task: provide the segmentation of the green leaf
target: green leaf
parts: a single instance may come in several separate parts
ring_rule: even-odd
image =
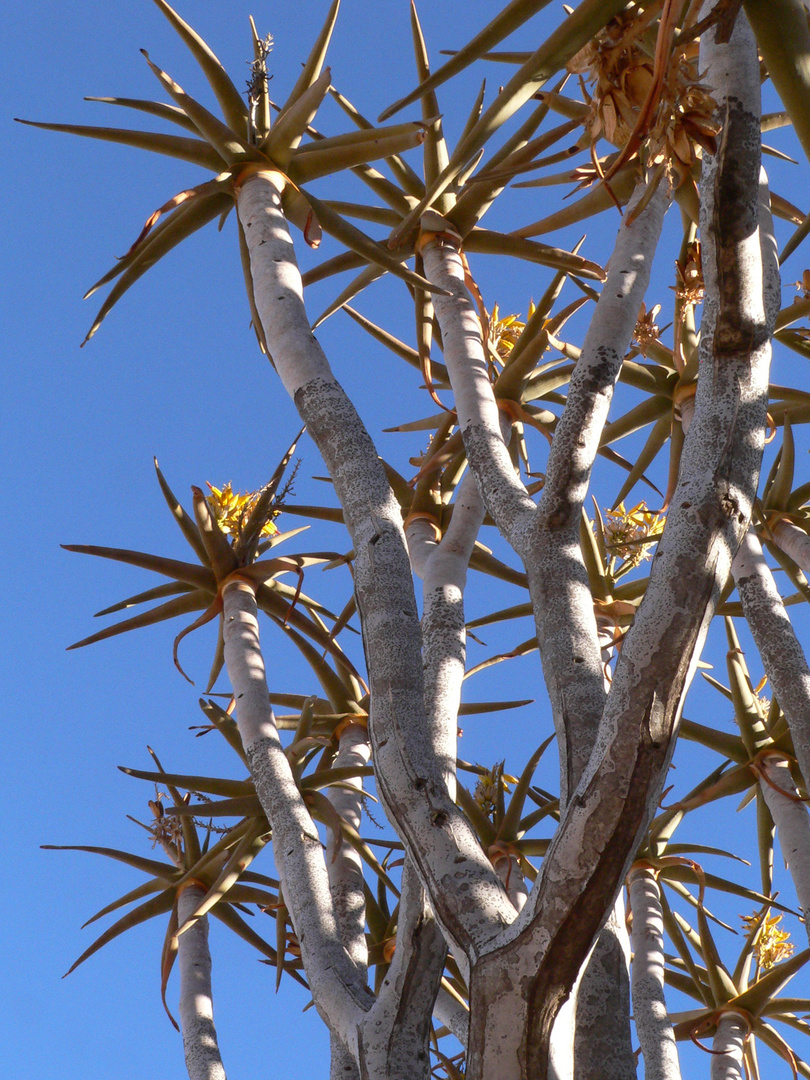
[[[206,566],[211,566],[194,519],[186,512],[172,491],[158,465],[157,458],[153,458],[159,485],[169,508],[184,536],[202,564]]]
[[[464,246],[467,251],[498,255],[509,255],[594,280],[604,281],[606,276],[604,271],[598,264],[569,252],[540,243],[523,239],[514,234],[506,234],[494,232],[476,227],[465,237]]]
[[[794,129],[806,155],[810,160],[810,70],[807,59],[810,49],[810,32],[804,7],[798,0],[746,0],[745,10],[774,86],[791,119]]]
[[[531,757],[522,771],[514,790],[498,831],[498,840],[510,840],[517,837],[518,826],[522,816],[526,795],[536,768],[544,752],[555,738],[557,734],[551,734],[538,748]]]
[[[216,582],[210,569],[198,565],[126,549],[121,549],[90,545],[61,545],[64,550],[91,555],[125,563],[155,572],[208,592],[212,595],[216,592]]]
[[[255,794],[255,787],[252,780],[237,780],[188,774],[178,774],[141,770],[120,766],[119,770],[127,775],[156,783],[167,783],[191,792],[199,792],[233,798]]]
[[[210,602],[210,597],[198,590],[167,602],[139,615],[115,624],[68,646],[68,651],[80,648],[130,631],[148,626],[199,610],[207,608]]]
[[[86,96],[84,101],[102,103],[125,107],[154,116],[179,126],[189,131],[194,135],[198,135],[198,130],[181,108],[160,102],[138,99],[110,97],[100,97]]]
[[[156,77],[164,88],[186,114],[204,138],[229,165],[242,158],[262,160],[255,148],[241,138],[237,134],[188,94],[164,71],[152,62],[146,50],[140,49],[142,54]]]
[[[766,494],[764,505],[766,510],[777,509],[781,510],[785,508],[789,497],[794,485],[795,447],[789,415],[785,413],[783,441],[779,456],[779,463],[774,480]]]
[[[223,159],[209,144],[199,139],[159,133],[145,132],[126,129],[78,125],[36,122],[15,118],[17,122],[45,130],[60,132],[112,142],[177,158],[193,164],[199,165],[216,173],[222,171]]]
[[[221,63],[209,47],[183,19],[163,0],[154,1],[189,49],[202,70],[216,96],[225,117],[230,127],[237,131],[246,127],[247,119],[247,108],[240,94],[225,71]]]
[[[147,921],[156,916],[171,910],[173,903],[173,890],[166,890],[125,915],[109,928],[92,943],[70,967],[66,975],[71,973],[88,958],[108,943],[128,930]]]
[[[520,107],[533,97],[543,84],[558,71],[617,13],[625,7],[625,0],[583,0],[558,29],[550,35],[513,76],[463,140],[458,143],[447,166],[391,238],[391,243],[397,243],[415,227],[422,215],[452,183],[468,162],[498,129],[515,114]]]
[[[481,57],[548,4],[550,0],[511,0],[500,13],[482,30],[447,62],[433,74],[421,80],[417,88],[385,110],[380,117],[381,121],[432,91],[437,87]]]
[[[286,170],[307,128],[317,112],[329,89],[331,81],[331,71],[327,67],[317,79],[282,111],[269,133],[262,146],[262,152],[282,169]]]
[[[356,174],[383,198],[401,217],[408,213],[411,205],[424,195],[425,185],[418,175],[400,155],[394,155],[387,158],[386,162],[401,190],[378,174],[372,175],[355,170]],[[363,130],[371,130],[375,127],[348,99],[333,88],[331,92],[336,102],[357,126]],[[368,166],[358,166],[364,171]],[[435,118],[436,112],[430,115]]]
[[[231,196],[220,191],[205,197],[187,202],[171,214],[162,225],[136,249],[126,268],[102,305],[82,345],[92,338],[109,312],[129,288],[149,269],[169,251],[221,213],[224,208],[231,204]],[[109,280],[118,274],[117,267],[101,281]],[[89,296],[99,283],[88,292]]]
[[[240,876],[267,843],[269,838],[266,819],[260,820],[247,831],[233,851],[216,879],[184,924],[178,927],[177,933],[178,937],[198,920],[210,911],[227,895],[229,890],[238,880]]]
[[[135,595],[117,603],[94,614],[94,618],[106,616],[152,600],[183,594],[191,591],[192,587],[181,583],[167,583]]]
[[[738,996],[734,1001],[735,1006],[745,1009],[754,1016],[759,1016],[766,1005],[778,996],[780,991],[810,958],[810,949],[805,949],[779,964],[764,974],[744,993]]]
[[[625,499],[635,485],[642,477],[645,471],[655,458],[670,436],[672,425],[672,415],[668,412],[656,421],[650,433],[644,446],[638,455],[632,469],[623,483],[617,495],[613,505],[614,508]]]
[[[122,862],[134,868],[159,879],[169,884],[180,876],[179,871],[171,864],[147,858],[116,849],[95,846],[81,845],[41,845],[42,850],[79,851],[97,854]]]
[[[319,79],[340,6],[340,0],[333,0],[328,12],[327,17],[304,65],[302,71],[281,111],[281,115],[308,90]]]
[[[386,247],[379,244],[334,212],[324,203],[312,196],[308,191],[303,191],[306,197],[313,207],[324,230],[369,262],[403,279],[406,283],[424,288],[432,292],[446,294],[446,291],[432,284],[403,265],[401,260]],[[409,257],[403,252],[402,259]]]

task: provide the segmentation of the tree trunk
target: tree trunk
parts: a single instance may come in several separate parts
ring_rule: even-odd
[[[211,957],[208,945],[208,916],[202,916],[180,935],[178,943],[178,965],[180,972],[180,994],[179,1011],[186,1065],[190,1080],[225,1080],[226,1076],[221,1057],[214,1023],[211,978]],[[206,893],[202,887],[191,884],[180,890],[178,897],[178,922],[181,927],[194,913]]]

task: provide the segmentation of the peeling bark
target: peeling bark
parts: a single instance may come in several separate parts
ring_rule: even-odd
[[[555,1015],[573,983],[587,945],[598,930],[657,801],[670,756],[684,694],[733,557],[750,518],[764,439],[770,346],[765,324],[757,205],[759,188],[759,72],[755,44],[745,21],[740,19],[729,44],[701,40],[702,63],[730,127],[716,158],[705,158],[702,185],[704,260],[707,296],[695,417],[684,450],[679,481],[645,596],[618,661],[593,756],[545,858],[542,875],[524,911],[504,935],[508,942],[478,962],[471,985],[472,1026],[469,1073],[477,1079],[495,1070],[500,1077],[547,1076],[549,1032]],[[518,1024],[517,1001],[524,1007]]]
[[[365,933],[366,913],[362,861],[357,851],[329,828],[326,855],[326,863],[333,906],[341,940],[348,954],[361,973],[366,974],[368,963],[368,951]],[[333,764],[335,768],[353,767],[358,768],[368,764],[370,750],[365,724],[350,724],[342,733],[339,740],[339,748]],[[336,811],[356,832],[360,831],[363,792],[361,776],[343,781],[344,786],[329,788],[326,794]]]
[[[431,748],[424,701],[420,630],[400,511],[372,441],[349,399],[332,375],[326,357],[311,332],[303,305],[301,280],[274,176],[252,175],[240,190],[237,207],[249,248],[256,303],[277,369],[329,470],[355,547],[355,588],[371,685],[370,732],[379,790],[390,819],[415,860],[440,924],[462,959],[472,957],[514,917],[514,911],[464,815],[449,796],[441,768]]]
[[[428,905],[418,876],[412,864],[407,861],[403,874],[396,944],[393,958],[375,1005],[358,1025],[358,1051],[359,1069],[362,1080],[378,1080],[383,1077],[393,1080],[427,1080],[430,1076],[429,1040],[432,1014],[445,962],[446,946]]]

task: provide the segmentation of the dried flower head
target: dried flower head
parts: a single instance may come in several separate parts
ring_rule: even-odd
[[[675,290],[677,298],[685,304],[694,305],[702,301],[704,293],[704,282],[702,268],[700,240],[694,240],[688,244],[684,261],[676,260],[675,264],[678,284]]]
[[[810,298],[810,269],[805,269],[802,273],[801,280],[792,283],[802,295],[794,297],[793,303],[797,303]]]
[[[156,798],[147,802],[155,820],[148,826],[144,826],[153,838],[152,847],[160,846],[175,862],[181,857],[183,850],[183,837],[180,819],[176,814],[166,814],[163,805],[163,793],[156,788]]]
[[[715,118],[716,104],[705,86],[700,83],[697,65],[697,42],[691,41],[672,50],[661,80],[657,80],[654,59],[656,48],[655,7],[645,11],[636,8],[614,17],[567,65],[568,71],[582,75],[582,92],[590,107],[584,125],[587,142],[593,147],[601,137],[621,148],[640,134],[645,166],[663,165],[678,185],[685,180],[704,148],[713,151],[720,126]],[[636,130],[643,113],[644,132]],[[593,86],[590,92],[585,88],[585,80]],[[647,101],[653,92],[656,100]]]
[[[657,540],[664,530],[665,516],[647,509],[646,503],[643,501],[627,511],[621,502],[615,510],[607,510],[604,522],[605,541],[609,552],[634,568],[651,555],[649,549]]]
[[[657,303],[648,313],[645,303],[642,302],[633,335],[633,339],[639,347],[642,355],[646,357],[650,346],[659,340],[661,331],[656,322],[657,316],[661,310],[661,305]]]
[[[754,943],[754,953],[760,969],[767,970],[791,956],[794,951],[794,945],[788,942],[790,935],[788,931],[779,930],[778,925],[782,918],[782,914],[764,919]],[[741,919],[747,931],[751,931],[758,920],[760,915],[756,914],[748,916],[742,916]]]
[[[241,528],[261,495],[262,492],[234,493],[230,482],[219,489],[208,483],[211,493],[206,500],[222,531],[237,537]],[[275,535],[279,531],[272,520],[267,520],[259,535],[264,537]],[[273,516],[277,515],[280,511],[274,511]]]

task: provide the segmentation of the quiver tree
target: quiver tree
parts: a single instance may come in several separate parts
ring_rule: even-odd
[[[802,563],[806,490],[794,487],[793,425],[806,421],[807,395],[769,384],[771,341],[784,327],[772,209],[796,222],[797,208],[770,193],[761,160],[761,70],[756,39],[741,4],[582,2],[534,53],[509,56],[519,67],[485,110],[481,93],[453,150],[444,140],[437,91],[455,72],[488,52],[544,4],[512,2],[470,44],[433,75],[415,10],[412,24],[419,88],[396,107],[421,99],[420,121],[376,127],[335,91],[356,131],[325,137],[313,125],[333,78],[323,60],[339,5],[333,7],[295,86],[275,118],[267,84],[269,42],[256,33],[247,104],[208,47],[162,0],[156,2],[201,64],[223,113],[216,117],[149,61],[172,105],[108,98],[186,129],[184,136],[51,124],[39,126],[126,143],[201,164],[217,176],[174,197],[151,216],[129,252],[97,285],[115,282],[89,333],[143,272],[195,229],[234,207],[255,334],[326,464],[351,550],[256,559],[286,536],[259,539],[274,510],[324,515],[278,498],[280,471],[227,532],[198,488],[191,517],[160,478],[166,499],[201,565],[109,548],[78,549],[158,571],[176,581],[124,603],[172,597],[163,604],[80,643],[202,609],[191,630],[218,616],[220,632],[208,690],[226,666],[232,702],[205,710],[249,771],[244,781],[141,773],[178,791],[173,812],[190,832],[207,815],[241,818],[222,838],[216,879],[193,873],[194,888],[175,892],[166,949],[181,953],[208,915],[237,902],[258,902],[276,919],[277,946],[258,945],[277,968],[305,981],[332,1040],[332,1077],[429,1076],[432,1050],[440,1073],[483,1080],[634,1074],[621,889],[629,881],[635,952],[633,1005],[647,1076],[678,1077],[675,1039],[715,1036],[714,1077],[755,1073],[754,1035],[810,1076],[790,1046],[762,1018],[794,1015],[777,996],[807,952],[752,980],[749,968],[775,898],[767,872],[758,890],[707,875],[670,837],[687,810],[751,787],[784,836],[801,906],[806,904],[807,667],[756,537],[781,550],[805,599]],[[547,739],[516,777],[479,767],[475,794],[460,781],[456,734],[466,662],[464,595],[469,566],[524,585],[549,699],[560,758],[560,799],[531,783]],[[343,270],[360,270],[321,317],[330,316],[388,272],[405,281],[417,316],[415,347],[351,308],[348,314],[420,372],[438,414],[408,426],[434,433],[412,483],[385,462],[311,329],[289,222],[315,247],[323,229],[349,249],[306,275],[310,283]],[[684,732],[737,764],[712,773],[670,811],[657,812],[689,688],[712,618],[740,603],[776,697],[765,711],[739,661],[729,667],[740,740],[719,739],[709,726],[684,725]],[[505,234],[478,225],[508,181],[583,151],[587,161],[561,177],[592,185],[562,220],[552,214]],[[474,274],[480,255],[513,256],[551,269],[551,279],[523,325],[488,312]],[[656,247],[673,201],[683,217],[672,349],[666,346],[645,301]],[[259,610],[299,646],[324,698],[281,696],[268,683]],[[709,928],[704,891],[717,885],[760,906],[736,969],[725,968]],[[606,266],[533,237],[621,204],[615,248]],[[338,615],[305,593],[301,576],[316,560],[350,563],[354,596]],[[627,473],[611,511],[589,522],[585,498],[600,453]],[[371,775],[399,857],[378,861],[360,833]],[[320,199],[308,184],[349,168],[386,206]],[[622,501],[647,475],[668,442],[661,516]],[[669,981],[703,1006],[679,1021],[666,1013],[664,932],[679,954]],[[251,892],[247,867],[270,840],[275,864],[270,901]],[[494,525],[523,568],[506,567],[476,540],[484,523]],[[783,445],[758,503],[759,471],[767,435],[782,426]],[[694,906],[697,930],[672,913],[661,886],[672,879]],[[527,430],[538,429],[550,445],[542,476],[528,468]],[[796,72],[780,82],[789,121],[809,90]],[[619,380],[645,398],[610,423],[607,416]],[[653,424],[636,462],[621,457],[611,443]],[[560,337],[570,319],[594,302],[581,348]],[[342,648],[354,616],[362,634],[365,668],[361,672]],[[273,701],[297,708],[292,743],[283,743]],[[589,77],[584,101],[565,96],[566,71]],[[489,139],[514,115],[518,126],[486,160]],[[193,805],[181,790],[224,796],[220,803]],[[559,821],[552,838],[528,835],[543,820]],[[447,1055],[438,1040],[450,1031],[464,1052]],[[649,578],[631,576],[656,543]],[[401,155],[421,146],[422,175]],[[348,218],[389,230],[375,240]],[[785,0],[778,17],[795,21],[800,6]],[[767,34],[766,65],[783,59]],[[423,579],[421,622],[413,573]],[[548,152],[581,128],[576,145]],[[553,111],[566,120],[538,134]],[[490,623],[516,616],[515,610],[492,612]],[[565,287],[579,295],[558,308]],[[295,571],[296,587],[276,580]]]

